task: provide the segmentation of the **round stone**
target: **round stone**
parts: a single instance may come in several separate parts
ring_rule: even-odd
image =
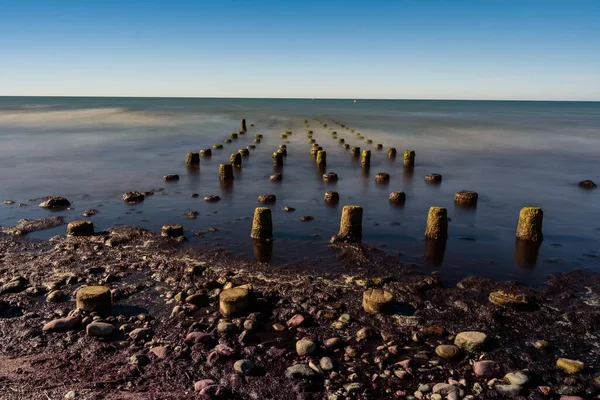
[[[111,335],[114,332],[115,328],[112,324],[98,321],[95,321],[87,325],[86,330],[87,335],[90,336],[102,337]]]
[[[294,379],[309,379],[315,377],[316,373],[311,368],[304,364],[296,364],[286,369],[286,377]]]
[[[234,363],[234,370],[237,374],[242,375],[246,375],[250,374],[255,367],[254,363],[250,360],[246,359],[241,359],[243,360],[239,360]]]
[[[480,350],[480,349],[487,339],[487,335],[485,333],[474,331],[468,331],[464,332],[461,332],[456,336],[454,344],[460,348],[466,351],[471,352],[476,352]]]
[[[515,371],[509,373],[504,376],[504,379],[510,383],[511,384],[522,386],[526,385],[529,380],[528,376],[523,373],[520,371]]]
[[[445,359],[449,359],[453,358],[459,354],[460,350],[457,346],[453,345],[440,345],[436,347],[435,352],[438,356]]]
[[[302,339],[296,342],[296,350],[298,355],[303,356],[311,355],[314,354],[317,349],[317,344],[312,341],[308,339]]]
[[[329,371],[333,370],[334,366],[333,360],[331,358],[327,357],[322,357],[319,363],[319,366],[325,371]]]

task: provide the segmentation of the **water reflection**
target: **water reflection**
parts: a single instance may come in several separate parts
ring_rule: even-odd
[[[414,167],[406,166],[404,166],[403,169],[403,179],[405,183],[409,183],[412,182],[414,174]]]
[[[272,259],[273,253],[273,240],[268,240],[252,239],[254,255],[257,261],[263,263],[270,263]]]
[[[425,253],[424,251],[425,264],[427,266],[439,266],[443,263],[445,254],[446,246],[446,240],[425,239]]]
[[[520,268],[527,269],[534,269],[537,263],[538,256],[541,243],[537,242],[525,241],[518,239],[516,239],[515,250],[515,262]]]
[[[193,180],[197,180],[197,176],[198,178],[200,174],[200,167],[198,166],[188,166],[187,168],[186,166],[187,176],[193,178]]]

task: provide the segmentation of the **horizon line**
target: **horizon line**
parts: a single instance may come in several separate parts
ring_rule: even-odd
[[[153,96],[99,95],[0,95],[0,98],[20,97],[37,98],[137,98],[150,99],[154,98],[169,99],[253,99],[276,100],[347,100],[380,101],[497,101],[530,102],[600,102],[600,99],[592,100],[537,99],[514,99],[494,98],[486,99],[464,98],[383,98],[335,97],[247,97],[217,96]]]

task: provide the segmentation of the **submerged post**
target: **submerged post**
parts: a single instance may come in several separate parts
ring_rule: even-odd
[[[275,152],[274,152],[272,156],[274,165],[279,167],[283,166],[283,160],[284,156],[283,153],[277,151]]]
[[[222,181],[230,181],[234,179],[233,170],[233,165],[231,164],[220,164],[219,169],[219,179]]]
[[[186,166],[191,167],[198,167],[200,164],[200,154],[198,153],[192,152],[188,152],[186,156],[185,162]]]
[[[369,150],[363,150],[362,154],[361,165],[361,166],[365,167],[369,167],[370,165],[371,151]]]
[[[414,167],[415,162],[415,158],[416,154],[414,150],[406,150],[404,153],[404,166],[407,167]]]
[[[362,239],[362,223],[363,209],[359,206],[343,206],[339,232],[331,238],[331,243],[347,242],[354,243],[360,243]]]
[[[239,131],[244,132],[246,132],[247,131],[246,126],[246,121],[245,119],[241,119],[241,130]]]
[[[255,210],[254,215],[251,233],[251,238],[256,239],[270,239],[273,237],[272,228],[272,224],[271,211],[269,208],[261,207],[257,207]]]
[[[317,153],[316,160],[317,166],[321,167],[325,167],[326,165],[326,151],[324,150],[319,150]]]
[[[351,150],[351,156],[354,157],[359,157],[361,152],[360,147],[352,147]]]
[[[389,159],[395,159],[397,154],[397,152],[396,148],[389,148],[387,154]]]
[[[542,227],[543,221],[543,210],[539,207],[525,207],[521,209],[519,219],[516,235],[518,239],[526,241],[541,242],[543,239]]]
[[[230,156],[230,161],[233,166],[238,167],[238,168],[242,166],[242,155],[239,153],[232,153],[231,158]]]
[[[427,227],[426,225],[425,237],[428,239],[443,240],[447,239],[448,221],[447,216],[447,212],[446,208],[440,207],[431,207],[428,214]]]

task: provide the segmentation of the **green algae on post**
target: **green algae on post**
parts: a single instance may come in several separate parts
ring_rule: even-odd
[[[448,221],[446,208],[440,207],[431,207],[428,214],[427,224],[425,232],[425,237],[428,239],[443,240],[447,239]]]
[[[370,166],[371,151],[369,150],[363,150],[362,155],[361,164],[363,167],[367,167]]]
[[[271,210],[265,207],[256,207],[254,214],[251,235],[252,239],[271,239],[273,236],[273,232]]]
[[[277,151],[272,154],[273,162],[273,164],[276,166],[283,166],[283,160],[284,158],[283,153]]]
[[[200,164],[200,157],[199,153],[191,152],[190,152],[186,154],[185,165],[189,167],[194,166],[199,166]]]
[[[219,169],[219,177],[220,181],[232,181],[234,178],[233,169],[233,165],[231,164],[220,164]]]
[[[350,153],[352,157],[359,157],[361,153],[361,151],[360,147],[352,147]]]
[[[406,150],[404,153],[404,164],[402,164],[406,167],[414,167],[415,162],[415,158],[416,154],[414,150]]]
[[[239,168],[242,166],[242,157],[240,153],[232,153],[230,160],[231,163],[234,167]]]
[[[361,206],[348,205],[343,207],[339,232],[331,238],[331,243],[347,242],[350,243],[360,243],[362,240],[362,222],[363,210]]]
[[[526,241],[541,242],[543,239],[542,227],[543,223],[543,212],[541,208],[536,206],[523,207],[520,212],[518,225],[516,235],[518,239]]]
[[[316,159],[317,166],[321,167],[325,167],[326,165],[326,151],[324,150],[320,150],[317,152]]]

